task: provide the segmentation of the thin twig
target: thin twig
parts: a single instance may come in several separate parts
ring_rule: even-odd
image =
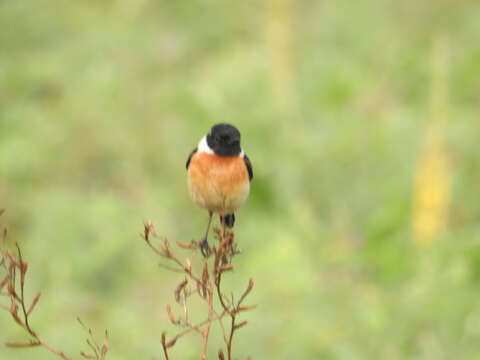
[[[3,247],[0,247],[0,251],[2,258],[0,264],[6,273],[8,292],[7,296],[10,298],[10,308],[1,305],[0,308],[9,312],[16,323],[26,331],[33,339],[26,343],[5,343],[8,347],[21,348],[39,346],[43,347],[52,353],[65,360],[73,360],[73,358],[67,355],[62,351],[55,348],[48,343],[31,327],[29,318],[40,298],[40,293],[37,294],[29,307],[26,306],[25,291],[26,276],[28,268],[28,264],[23,259],[22,253],[19,245],[16,243],[17,253],[17,258]],[[20,280],[18,281],[16,274],[18,269],[20,273]],[[19,307],[22,313],[20,318],[17,312]],[[20,290],[20,294],[17,293],[17,287],[19,283]],[[4,240],[6,235],[6,231],[4,231]]]
[[[171,307],[167,305],[167,314],[172,324],[185,328],[167,341],[166,333],[162,333],[161,340],[164,358],[169,360],[169,349],[182,337],[192,332],[200,333],[202,340],[200,354],[200,360],[206,360],[208,355],[208,344],[213,322],[218,322],[221,329],[228,359],[232,360],[233,356],[232,347],[235,332],[248,323],[244,321],[238,324],[237,319],[240,312],[249,310],[254,307],[240,306],[253,287],[253,283],[251,279],[246,289],[240,297],[237,303],[226,298],[222,290],[222,281],[223,273],[234,269],[231,263],[232,258],[236,253],[236,246],[233,233],[228,231],[223,223],[221,229],[216,230],[218,244],[212,247],[211,257],[204,260],[201,270],[194,272],[192,264],[195,254],[187,258],[185,265],[173,252],[167,239],[161,239],[161,244],[157,247],[151,241],[152,237],[156,237],[152,224],[148,222],[145,226],[143,237],[149,247],[159,256],[169,261],[174,267],[162,264],[161,266],[170,271],[184,273],[187,277],[176,288],[174,292],[175,300],[182,306],[183,314],[183,321],[174,315]],[[208,311],[207,318],[196,325],[190,323],[187,298],[195,294],[206,303]],[[198,245],[194,243],[190,244],[177,241],[177,246],[194,251],[198,249]],[[230,319],[230,325],[228,331],[223,323],[223,319],[227,314]],[[187,289],[187,279],[192,280],[194,284],[194,290]],[[218,300],[220,304],[221,312],[215,311],[215,304]],[[220,349],[218,353],[220,359],[225,360],[224,352]]]

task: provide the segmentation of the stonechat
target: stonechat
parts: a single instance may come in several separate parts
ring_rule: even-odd
[[[188,186],[189,194],[193,202],[199,206],[208,210],[209,214],[208,224],[204,237],[199,244],[203,255],[207,257],[210,251],[208,243],[208,235],[213,213],[219,214],[221,225],[231,228],[235,225],[235,213],[245,202],[249,194],[251,182],[253,178],[253,171],[251,162],[241,147],[239,130],[235,126],[225,123],[221,123],[213,126],[208,134],[201,139],[198,145],[190,154],[186,163],[188,178]]]

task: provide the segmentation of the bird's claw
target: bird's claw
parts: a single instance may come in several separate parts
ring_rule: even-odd
[[[206,258],[207,258],[210,256],[211,252],[210,246],[209,245],[207,239],[203,239],[199,244],[202,255]]]

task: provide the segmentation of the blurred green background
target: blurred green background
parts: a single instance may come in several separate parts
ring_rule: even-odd
[[[478,0],[434,1],[295,1],[291,0],[245,1],[169,1],[131,0],[103,1],[0,1],[0,208],[8,209],[0,222],[10,228],[9,241],[19,241],[30,264],[29,295],[40,289],[44,293],[32,323],[47,340],[73,355],[85,349],[83,335],[75,319],[77,315],[100,333],[106,327],[111,333],[111,359],[162,359],[159,337],[163,329],[173,333],[165,313],[165,304],[174,302],[172,291],[181,276],[165,271],[139,237],[143,221],[151,218],[158,232],[172,240],[188,241],[202,234],[208,215],[189,201],[186,188],[185,158],[214,122],[230,122],[241,128],[244,148],[254,164],[255,177],[250,199],[237,215],[236,235],[243,252],[226,285],[238,294],[252,276],[257,284],[249,300],[259,308],[243,317],[251,323],[240,331],[234,343],[236,358],[271,359],[480,359],[480,204],[479,200],[480,6]],[[193,335],[180,341],[172,353],[172,359],[198,359],[199,338]],[[0,359],[53,359],[43,348],[18,351],[0,347]],[[0,342],[25,338],[6,313],[0,313]],[[210,347],[212,360],[221,344],[215,334]]]

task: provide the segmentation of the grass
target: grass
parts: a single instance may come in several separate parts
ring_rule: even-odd
[[[184,160],[206,130],[215,122],[230,121],[242,130],[243,145],[254,165],[255,179],[249,201],[237,216],[236,236],[242,250],[231,285],[238,294],[235,279],[254,277],[257,286],[250,301],[260,305],[247,327],[234,346],[248,350],[253,359],[475,359],[479,358],[480,314],[478,299],[480,272],[480,206],[476,193],[480,176],[478,156],[478,103],[480,56],[478,41],[480,8],[475,1],[397,2],[352,1],[323,2],[301,1],[238,2],[192,1],[187,5],[173,1],[61,2],[6,0],[0,6],[0,136],[0,207],[9,209],[2,219],[10,225],[12,240],[20,241],[31,266],[31,293],[42,289],[42,303],[33,321],[49,340],[70,350],[81,348],[82,331],[75,322],[77,314],[93,328],[110,330],[111,359],[161,357],[160,332],[169,325],[163,306],[171,300],[172,279],[145,249],[138,236],[145,218],[154,221],[157,230],[172,241],[199,238],[208,216],[189,201],[185,183]],[[442,37],[448,38],[450,57],[447,80],[449,116],[443,127],[450,177],[448,218],[428,249],[417,248],[413,242],[414,184],[418,161],[429,127],[433,81],[432,46]],[[51,355],[34,349],[24,352],[0,348],[0,358],[49,360]],[[275,39],[272,10],[281,14],[289,40]],[[174,358],[196,359],[198,354],[188,341],[175,347]],[[20,335],[8,319],[0,316],[1,342]],[[292,94],[292,103],[284,102],[285,94]]]

